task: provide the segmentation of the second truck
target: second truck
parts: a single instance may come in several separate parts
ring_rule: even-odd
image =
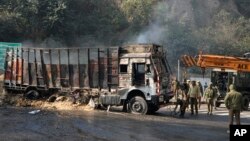
[[[224,98],[229,90],[229,86],[230,84],[234,84],[235,85],[237,90],[242,93],[243,97],[244,105],[243,110],[247,110],[249,106],[250,96],[250,58],[247,57],[247,54],[241,57],[227,56],[208,54],[199,54],[198,56],[194,57],[186,55],[182,56],[182,60],[183,64],[187,67],[191,67],[195,66],[201,68],[203,72],[206,68],[210,68],[212,69],[211,74],[211,81],[214,85],[218,86],[220,96],[217,99],[216,106],[219,107],[223,102],[224,104]]]

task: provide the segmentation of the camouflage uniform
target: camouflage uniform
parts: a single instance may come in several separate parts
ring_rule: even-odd
[[[238,125],[240,125],[240,113],[242,109],[243,105],[243,99],[241,93],[240,93],[235,90],[235,86],[233,85],[231,85],[229,86],[230,92],[228,92],[224,100],[226,106],[229,111],[229,125],[233,125],[234,115],[235,117],[237,126]]]
[[[206,113],[212,115],[213,105],[214,107],[213,102],[215,96],[215,92],[212,86],[212,84],[210,84],[209,87],[207,87],[204,94],[204,99],[205,97],[208,108],[208,113]]]

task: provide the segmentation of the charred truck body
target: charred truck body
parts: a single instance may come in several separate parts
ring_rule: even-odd
[[[139,44],[135,45],[130,45],[119,47],[97,48],[92,47],[90,48],[19,48],[15,49],[11,48],[6,51],[4,87],[8,91],[16,91],[24,93],[27,97],[30,93],[34,97],[42,96],[46,94],[51,94],[58,91],[71,91],[79,90],[92,97],[97,97],[96,104],[109,105],[123,105],[124,109],[132,113],[141,114],[145,114],[149,112],[154,112],[158,110],[160,105],[167,102],[173,95],[170,89],[170,69],[166,59],[165,53],[162,46],[151,44]]]

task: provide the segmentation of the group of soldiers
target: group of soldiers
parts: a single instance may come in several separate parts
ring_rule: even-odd
[[[191,115],[195,115],[194,114],[198,115],[198,108],[200,108],[200,106],[203,100],[204,100],[207,105],[207,112],[208,116],[213,114],[213,109],[216,109],[216,101],[219,95],[219,91],[217,86],[211,83],[207,86],[205,82],[204,88],[204,92],[202,86],[200,82],[198,81],[192,81],[184,79],[184,81],[180,84],[176,79],[172,81],[172,89],[175,95],[176,103],[175,110],[174,108],[175,113],[177,113],[176,111],[178,107],[179,104],[180,106],[180,117],[184,117],[184,116],[186,109],[190,107]],[[229,125],[232,125],[234,117],[235,117],[237,126],[238,125],[240,125],[240,112],[242,111],[243,103],[243,99],[241,93],[237,92],[234,85],[232,83],[229,87],[229,90],[224,100],[226,108],[229,110]]]
[[[175,112],[179,104],[180,106],[180,117],[184,117],[184,116],[186,109],[190,107],[191,115],[195,115],[194,114],[198,115],[198,108],[200,108],[201,104],[203,101],[204,100],[206,101],[208,108],[208,115],[212,115],[214,105],[218,96],[218,92],[219,92],[217,87],[212,85],[212,83],[209,84],[209,86],[204,86],[204,90],[206,91],[203,91],[203,88],[200,82],[198,81],[192,81],[184,79],[183,83],[180,84],[177,80],[172,81],[172,88],[175,95],[176,105],[174,110]]]

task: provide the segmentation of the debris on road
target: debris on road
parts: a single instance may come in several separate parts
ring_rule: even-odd
[[[42,110],[34,110],[27,113],[32,114],[33,114],[33,115],[38,113]]]
[[[95,108],[95,104],[92,98],[91,98],[88,104],[89,107],[94,108]]]

